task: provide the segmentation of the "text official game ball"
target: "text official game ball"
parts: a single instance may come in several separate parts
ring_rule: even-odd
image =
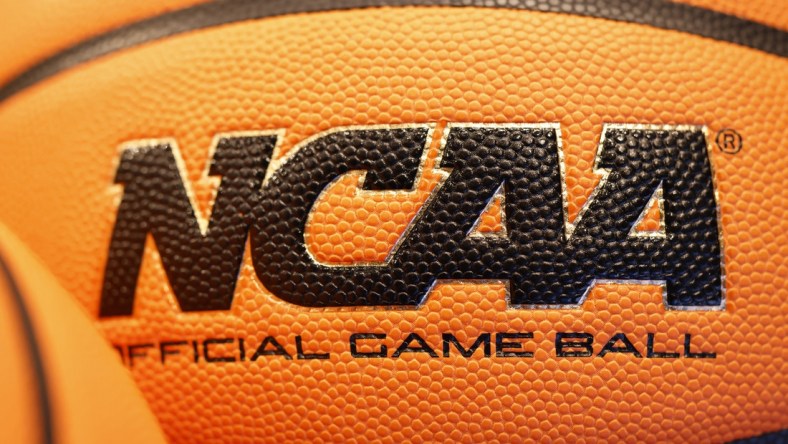
[[[788,3],[782,0],[303,0],[29,1],[0,3],[0,377],[1,442],[172,442],[177,443],[338,442],[787,442],[788,430]]]

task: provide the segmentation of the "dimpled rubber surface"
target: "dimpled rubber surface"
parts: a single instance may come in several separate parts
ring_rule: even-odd
[[[11,0],[1,0],[0,4],[2,31],[0,35],[0,57],[4,62],[0,67],[0,81],[6,81],[43,59],[78,43],[83,40],[141,20],[152,18],[165,13],[206,3],[206,0],[161,0],[151,1],[129,0],[114,0],[112,8],[106,8],[101,0],[77,0],[64,3],[54,0],[29,0],[22,2]],[[784,29],[788,28],[788,12],[779,7],[782,0],[751,0],[744,2],[733,0],[682,0],[675,2],[694,5],[764,23]]]
[[[326,186],[350,170],[365,170],[364,190],[410,189],[401,175],[417,176],[416,163],[424,136],[411,142],[396,134],[407,130],[349,130],[317,137],[285,162],[262,190],[251,237],[252,255],[261,282],[279,298],[298,305],[316,307],[418,305],[437,281],[479,279],[509,281],[509,299],[514,306],[544,306],[578,305],[594,279],[667,281],[666,303],[672,307],[722,306],[720,250],[716,205],[705,136],[699,128],[691,127],[676,131],[607,127],[596,167],[607,171],[605,185],[598,188],[582,219],[575,221],[571,237],[565,234],[562,188],[560,137],[555,128],[467,125],[448,128],[442,147],[440,168],[451,171],[390,253],[385,264],[341,269],[317,263],[305,252],[304,231],[313,202]],[[490,239],[469,237],[473,224],[500,186],[505,186],[508,237]],[[654,237],[627,237],[630,230],[659,186],[665,189],[665,217],[670,233],[664,241]]]
[[[170,137],[178,141],[199,213],[209,215],[216,183],[203,177],[213,135],[225,131],[287,129],[280,156],[309,136],[338,126],[438,122],[430,151],[434,153],[446,122],[559,122],[564,140],[569,218],[574,219],[600,179],[592,170],[603,122],[708,125],[710,138],[723,128],[734,128],[743,136],[745,147],[736,155],[712,152],[724,241],[727,306],[723,312],[665,311],[659,286],[599,285],[579,310],[509,310],[503,285],[440,284],[419,310],[307,310],[277,300],[256,279],[247,248],[230,312],[182,314],[177,308],[154,243],[148,238],[133,316],[96,322],[109,340],[117,344],[243,336],[250,351],[269,334],[295,355],[294,336],[302,335],[308,352],[332,352],[329,360],[288,360],[275,355],[244,363],[194,363],[187,348],[162,366],[156,348],[134,363],[132,373],[172,442],[339,441],[542,440],[720,442],[788,427],[785,327],[788,308],[788,228],[785,138],[788,126],[786,61],[775,56],[690,35],[611,21],[526,11],[436,8],[391,8],[275,18],[190,33],[112,55],[65,72],[0,104],[0,145],[2,149],[0,218],[41,258],[63,284],[91,313],[97,314],[103,271],[121,190],[112,184],[123,141]],[[321,225],[308,229],[308,248],[339,264],[384,256],[435,185],[438,176],[428,166],[414,192],[397,195],[358,193],[354,174],[335,182],[320,203]],[[483,332],[534,332],[533,358],[432,357],[423,353],[407,353],[396,359],[353,359],[346,344],[355,332],[385,332],[390,350],[411,332],[417,332],[438,350],[441,332],[452,332],[466,345]],[[717,359],[649,359],[611,353],[602,358],[557,358],[552,344],[556,331],[583,331],[598,336],[595,352],[616,332],[625,332],[642,352],[650,331],[665,350],[680,350],[687,332],[698,350],[715,350]]]
[[[129,145],[124,151],[114,180],[124,186],[124,198],[119,207],[105,272],[101,314],[131,314],[135,287],[147,234],[152,233],[167,266],[168,281],[180,297],[179,306],[186,311],[227,309],[230,305],[241,262],[249,224],[248,215],[258,204],[256,197],[276,142],[276,136],[217,137],[215,152],[207,172],[211,176],[221,176],[222,192],[217,191],[210,218],[201,225],[188,198],[190,192],[181,179],[176,157],[180,157],[176,141],[160,141]]]

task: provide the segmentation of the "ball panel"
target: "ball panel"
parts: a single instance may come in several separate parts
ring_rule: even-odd
[[[65,72],[17,95],[0,106],[0,142],[9,148],[0,178],[6,197],[0,204],[0,216],[44,262],[70,294],[96,315],[109,242],[122,188],[112,184],[121,144],[132,140],[170,138],[176,141],[198,213],[208,218],[218,183],[205,177],[214,135],[237,131],[286,129],[277,157],[287,156],[298,142],[328,129],[345,126],[433,122],[437,125],[417,191],[393,196],[360,190],[354,177],[339,180],[324,194],[307,242],[320,260],[337,264],[381,260],[436,185],[434,166],[440,136],[447,122],[559,122],[563,140],[569,218],[574,220],[600,180],[592,168],[604,122],[707,125],[710,136],[725,128],[737,128],[747,145],[734,156],[712,152],[724,237],[728,305],[723,312],[665,312],[658,286],[608,285],[596,287],[580,310],[517,310],[508,308],[503,284],[443,283],[418,310],[313,311],[284,303],[259,284],[248,245],[230,312],[181,313],[169,286],[155,242],[148,238],[132,317],[96,321],[108,340],[124,347],[128,365],[129,345],[152,344],[133,364],[132,373],[171,440],[335,440],[340,439],[491,440],[517,434],[539,439],[699,440],[723,441],[782,428],[788,421],[782,403],[788,382],[780,370],[785,357],[782,334],[788,299],[783,245],[788,244],[784,175],[788,162],[779,141],[788,135],[787,89],[778,73],[788,70],[785,59],[726,43],[643,26],[557,14],[487,9],[405,8],[324,13],[243,23],[190,33],[117,53]],[[534,332],[531,359],[442,357],[421,353],[386,359],[356,359],[347,351],[351,335],[361,332],[384,333],[391,352],[416,331],[440,352],[441,333],[450,332],[467,345],[484,333]],[[559,360],[553,347],[558,332],[586,332],[597,338],[596,351],[621,331],[642,351],[653,332],[666,350],[681,350],[688,333],[700,350],[715,350],[717,359],[637,359],[623,355]],[[241,337],[250,351],[245,362],[231,363],[192,362],[192,340],[200,349],[208,338],[233,340],[217,346],[216,353],[237,356]],[[329,360],[288,360],[281,354],[251,360],[253,350],[271,336],[290,354],[297,357],[296,335],[306,341],[307,351],[332,354]],[[161,343],[187,341],[167,363],[161,363]]]
[[[41,442],[49,407],[46,403],[47,399],[42,399],[43,392],[37,377],[34,361],[37,357],[32,354],[37,350],[31,350],[29,333],[20,313],[26,307],[20,307],[19,298],[5,275],[0,280],[0,325],[3,329],[0,335],[0,345],[4,358],[0,363],[0,392],[3,400],[0,404],[0,415],[3,419],[3,426],[0,430],[0,442]]]
[[[84,311],[32,254],[5,226],[0,225],[0,257],[3,261],[4,281],[0,295],[5,300],[20,297],[34,332],[30,336],[18,335],[9,329],[19,323],[13,320],[3,324],[9,331],[0,336],[11,344],[2,350],[14,359],[3,359],[3,380],[15,383],[4,391],[2,433],[7,442],[140,443],[164,443],[162,431],[127,371],[120,365],[117,353],[108,346]],[[42,367],[40,374],[33,369],[31,353],[35,353]],[[20,375],[7,372],[18,364],[27,365]],[[7,310],[6,315],[17,310]]]
[[[3,1],[0,8],[3,12],[3,30],[0,34],[0,58],[5,61],[0,68],[0,83],[4,83],[41,60],[79,43],[84,40],[129,24],[204,2],[204,0],[170,0],[146,2],[134,1],[115,1],[110,9],[101,1],[85,0],[63,3],[50,0],[31,0],[23,3],[11,1]]]

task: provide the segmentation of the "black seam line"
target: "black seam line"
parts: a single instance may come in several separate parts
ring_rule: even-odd
[[[788,429],[784,429],[773,432],[765,433],[761,435],[748,438],[744,438],[737,440],[733,441],[729,444],[773,444],[784,443],[788,438]]]
[[[284,15],[380,7],[432,6],[483,7],[562,13],[648,25],[664,29],[679,31],[748,47],[783,57],[788,56],[788,32],[759,23],[698,7],[662,0],[218,0],[167,13],[128,25],[89,39],[41,61],[7,83],[0,88],[0,101],[64,70],[119,50],[132,47],[181,33],[232,23]]]
[[[54,438],[52,406],[43,362],[43,358],[36,335],[33,323],[21,292],[6,261],[0,255],[0,272],[5,275],[6,284],[14,302],[18,317],[21,321],[22,333],[27,344],[31,364],[37,387],[38,406],[41,426],[41,443],[46,444],[53,444]]]

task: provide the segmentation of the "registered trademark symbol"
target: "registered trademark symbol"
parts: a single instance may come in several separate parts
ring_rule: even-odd
[[[715,142],[719,150],[727,154],[736,154],[743,148],[743,140],[741,135],[736,131],[730,128],[726,128],[719,131],[716,136]]]

